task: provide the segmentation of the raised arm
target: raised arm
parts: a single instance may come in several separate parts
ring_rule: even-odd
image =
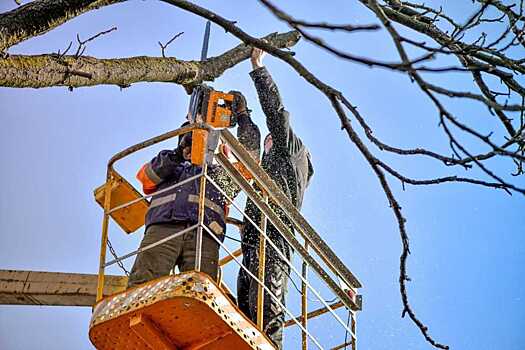
[[[272,136],[273,145],[292,154],[297,150],[300,140],[294,134],[291,128],[289,114],[285,109],[283,104],[277,87],[266,67],[261,63],[265,53],[261,50],[254,47],[251,58],[253,70],[250,75],[255,85],[259,98],[261,106],[266,117],[267,126]]]
[[[237,130],[237,137],[239,141],[256,161],[259,159],[260,151],[260,144],[261,138],[260,131],[258,127],[253,121],[249,115],[239,118],[239,126]]]
[[[259,160],[261,137],[259,127],[255,124],[251,118],[246,99],[242,93],[238,91],[231,91],[229,92],[235,95],[234,106],[234,112],[237,117],[238,123],[237,134],[237,138],[255,160]]]

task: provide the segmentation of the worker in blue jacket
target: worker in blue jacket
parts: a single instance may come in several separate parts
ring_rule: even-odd
[[[174,188],[153,196],[145,219],[146,231],[139,247],[145,247],[198,223],[199,189],[200,177]],[[168,274],[176,265],[182,271],[194,270],[196,253],[196,229],[138,254],[131,271],[127,287],[132,287]],[[179,137],[179,146],[174,150],[164,150],[141,168],[137,175],[143,186],[143,192],[149,194],[165,189],[201,173],[203,167],[191,164],[191,132]],[[204,223],[220,241],[223,241],[226,229],[227,199],[209,182],[206,187],[205,196]],[[239,122],[237,133],[240,140],[248,150],[259,146],[260,140],[259,129],[251,120],[244,96],[239,92],[234,91],[236,98],[233,111]],[[201,256],[201,271],[216,279],[218,274],[219,244],[203,229]],[[234,198],[240,190],[220,166],[215,164],[208,167],[208,174],[230,198]]]

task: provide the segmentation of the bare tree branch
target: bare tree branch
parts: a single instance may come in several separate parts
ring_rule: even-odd
[[[341,58],[358,63],[366,65],[370,67],[379,67],[403,71],[406,69],[407,65],[402,62],[384,62],[368,58],[356,56],[346,52],[344,52],[327,44],[321,39],[308,33],[301,28],[306,22],[297,20],[282,11],[268,1],[261,1],[268,8],[280,19],[288,23],[292,28],[296,30],[308,41],[316,45]],[[414,60],[411,64],[417,63],[431,59],[434,54],[428,54],[418,59]],[[373,24],[370,28],[377,28]]]
[[[202,81],[211,81],[223,74],[225,70],[229,69],[250,56],[251,48],[243,44],[236,47],[219,56],[210,58],[205,61],[184,61],[173,58],[147,57],[136,57],[112,59],[99,59],[91,57],[63,56],[59,59],[54,55],[38,55],[34,56],[12,55],[5,59],[0,59],[0,86],[9,87],[24,87],[39,88],[55,86],[81,87],[85,86],[108,85],[126,86],[138,82],[169,82],[184,85],[198,84]],[[299,39],[298,33],[294,31],[288,33],[267,35],[264,39],[276,47],[285,48],[295,45]]]
[[[483,104],[496,110],[509,111],[522,111],[522,105],[502,105],[498,104],[495,100],[484,97],[480,95],[468,92],[454,91],[425,82],[425,84],[428,89],[443,95],[450,97],[467,98],[478,101],[483,102]]]
[[[295,20],[292,22],[296,25],[307,28],[318,29],[322,29],[334,31],[358,32],[361,31],[373,31],[379,29],[379,26],[375,24],[367,25],[356,25],[348,24],[342,25],[334,24],[323,22],[311,22],[299,20]]]
[[[507,190],[507,192],[510,186],[505,184],[499,183],[492,183],[480,180],[473,179],[469,178],[461,177],[455,175],[425,180],[418,180],[406,177],[401,174],[394,169],[383,162],[380,162],[379,165],[383,168],[389,173],[400,180],[404,183],[415,185],[436,185],[440,184],[453,182],[464,183],[468,183],[493,188]],[[515,188],[510,189],[516,190],[523,193],[523,190]]]
[[[381,8],[389,19],[430,37],[444,47],[449,47],[453,45],[457,46],[459,49],[463,49],[470,53],[474,57],[491,65],[504,67],[521,73],[525,73],[525,66],[518,61],[503,56],[495,52],[488,54],[479,46],[466,44],[454,39],[450,36],[440,30],[436,26],[427,24],[388,7],[384,6],[379,6]],[[365,4],[369,3],[364,0],[359,0]]]
[[[0,52],[4,51],[8,48],[29,38],[43,34],[50,30],[83,13],[105,6],[125,1],[126,0],[36,0],[21,6],[11,11],[0,14]]]

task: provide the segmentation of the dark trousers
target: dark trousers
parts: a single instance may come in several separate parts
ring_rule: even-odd
[[[177,265],[181,272],[195,270],[196,246],[196,239],[197,233],[195,229],[184,234],[138,254],[132,268],[128,282],[128,288],[136,286],[159,277],[168,275],[173,268]],[[201,262],[201,271],[206,273],[216,280],[218,272],[219,244],[203,230],[202,239]],[[181,231],[190,226],[185,223],[169,223],[149,225],[140,244],[141,248]]]
[[[272,247],[266,246],[265,273],[265,284],[285,307],[286,301],[289,267],[277,254]],[[270,338],[274,342],[278,349],[282,349],[283,331],[283,326],[285,319],[285,312],[275,299],[265,291],[263,309],[264,314],[263,321],[263,330]],[[246,315],[256,324],[257,319],[257,310],[258,282],[249,275],[245,270],[241,268],[238,276],[237,287],[238,305],[242,312]],[[254,276],[258,277],[259,256],[257,247],[248,247],[243,249],[243,264]],[[284,255],[290,260],[290,252]]]

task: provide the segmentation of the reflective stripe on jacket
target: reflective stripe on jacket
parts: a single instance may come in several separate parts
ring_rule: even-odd
[[[196,225],[198,221],[200,177],[174,188],[153,196],[146,217],[146,227],[153,224],[173,222],[188,222]],[[161,151],[159,155],[140,169],[137,178],[141,181],[145,193],[151,193],[165,189],[201,173],[202,168],[180,159],[170,151]],[[204,218],[204,224],[222,240],[226,229],[225,216],[226,199],[209,181],[206,186]],[[217,171],[217,165],[209,167],[210,175]]]

